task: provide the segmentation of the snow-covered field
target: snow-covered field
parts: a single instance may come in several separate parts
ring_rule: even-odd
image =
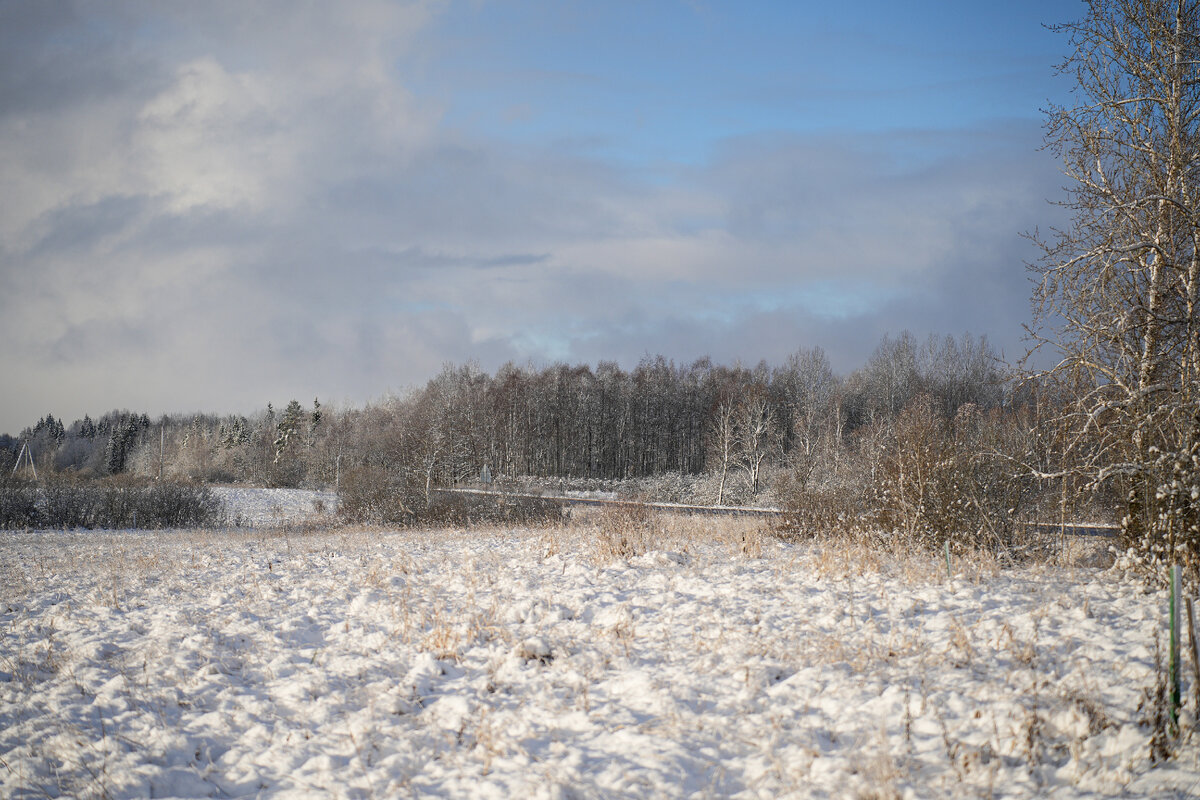
[[[1182,743],[1178,759],[1153,766],[1141,702],[1154,681],[1154,633],[1165,615],[1165,598],[1132,581],[1088,568],[997,569],[981,561],[962,563],[947,581],[944,562],[826,546],[783,544],[726,520],[667,521],[646,553],[614,561],[593,527],[450,531],[20,533],[0,536],[0,797],[401,797],[421,795],[470,798],[731,797],[1185,797],[1200,793],[1195,738]]]
[[[234,487],[213,487],[212,491],[225,505],[231,524],[243,527],[272,527],[325,519],[337,509],[337,493],[297,489],[232,486]]]

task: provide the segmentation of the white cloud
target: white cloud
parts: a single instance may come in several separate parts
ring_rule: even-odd
[[[0,360],[8,381],[0,397],[0,429],[14,431],[49,411],[68,419],[122,405],[147,410],[245,410],[299,396],[366,399],[426,378],[444,362],[476,358],[487,368],[511,357],[630,360],[652,351],[678,358],[778,358],[800,345],[821,344],[835,354],[868,351],[880,332],[906,327],[984,333],[1003,342],[1001,327],[1017,331],[1024,304],[1019,231],[1036,224],[1057,179],[1031,155],[1038,135],[1033,126],[957,133],[939,144],[785,135],[729,141],[710,164],[642,173],[629,167],[548,147],[501,142],[442,121],[447,98],[416,97],[397,66],[437,12],[436,4],[355,3],[308,5],[280,3],[81,7],[94,17],[117,12],[130,32],[78,55],[70,79],[47,81],[48,96],[0,105]],[[134,46],[138,71],[120,59]]]
[[[281,102],[278,83],[270,77],[253,73],[231,74],[210,56],[179,66],[172,84],[148,102],[138,116],[131,151],[141,161],[140,192],[163,198],[165,211],[179,215],[195,208],[236,209],[254,213],[266,212],[274,203],[290,202],[288,177],[297,174],[303,143],[296,132],[295,121]]]

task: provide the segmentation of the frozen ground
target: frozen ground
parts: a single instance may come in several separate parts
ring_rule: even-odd
[[[982,561],[959,564],[956,578],[944,580],[944,563],[777,542],[723,521],[665,522],[648,553],[613,560],[613,550],[638,550],[639,542],[598,538],[593,527],[455,532],[9,533],[0,538],[0,797],[459,797],[463,798],[754,797],[1186,797],[1200,793],[1195,738],[1183,742],[1179,759],[1153,766],[1141,702],[1153,682],[1154,634],[1165,613],[1165,598],[1112,574],[1079,568],[996,570]]]
[[[266,488],[233,486],[229,487],[213,487],[213,491],[225,504],[231,523],[244,527],[272,527],[314,520],[333,513],[337,507],[337,497],[336,493],[299,489]]]

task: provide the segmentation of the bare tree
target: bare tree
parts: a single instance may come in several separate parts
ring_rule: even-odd
[[[821,461],[836,463],[836,452],[841,442],[842,413],[838,395],[840,383],[823,349],[801,349],[789,356],[784,366],[776,372],[774,382],[779,388],[787,415],[790,419],[791,437],[787,460],[793,479],[802,490]]]
[[[853,397],[851,415],[855,427],[876,419],[894,419],[923,388],[918,358],[919,344],[911,332],[904,330],[895,338],[885,334],[865,365],[851,376],[850,386]]]
[[[1157,552],[1174,552],[1176,529],[1153,531],[1160,521],[1160,490],[1196,448],[1197,379],[1200,361],[1196,303],[1200,296],[1200,230],[1196,209],[1200,156],[1200,4],[1194,0],[1089,0],[1083,20],[1054,28],[1070,37],[1070,52],[1061,69],[1075,77],[1079,104],[1048,110],[1048,143],[1063,159],[1070,185],[1064,205],[1074,216],[1069,228],[1040,240],[1046,254],[1033,268],[1038,282],[1034,295],[1034,340],[1058,348],[1060,359],[1052,370],[1087,388],[1069,410],[1074,437],[1069,449],[1070,464],[1095,487],[1114,482],[1127,498],[1125,529],[1129,542]],[[1189,494],[1195,483],[1190,465],[1176,478]],[[1184,526],[1194,543],[1197,532],[1194,515]]]
[[[756,497],[760,490],[763,464],[771,455],[780,453],[782,447],[775,413],[769,403],[766,387],[761,384],[755,384],[746,388],[744,396],[736,407],[735,429],[734,433],[738,458],[738,464],[745,474],[746,487],[751,497]]]
[[[720,473],[717,504],[722,506],[725,500],[728,475],[731,468],[735,465],[737,441],[738,402],[732,392],[726,392],[717,402],[710,417],[709,436],[710,458],[715,470]]]

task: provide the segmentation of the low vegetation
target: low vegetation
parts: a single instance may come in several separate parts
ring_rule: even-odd
[[[200,528],[221,526],[226,520],[226,513],[222,504],[209,488],[203,485],[122,480],[100,482],[71,480],[57,477],[39,484],[12,480],[0,484],[0,528],[17,529],[41,528],[54,529]]]

